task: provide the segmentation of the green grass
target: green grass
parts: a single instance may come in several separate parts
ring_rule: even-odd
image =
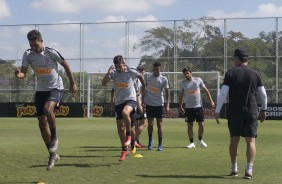
[[[230,171],[230,164],[228,151],[229,137],[226,121],[222,120],[221,124],[217,126],[215,120],[207,120],[205,124],[206,129],[204,139],[208,145],[208,149],[200,148],[196,143],[196,149],[186,149],[188,143],[186,125],[182,119],[164,119],[164,125],[163,152],[156,151],[156,146],[150,151],[145,149],[137,150],[145,157],[137,158],[130,156],[123,162],[118,161],[120,154],[120,144],[116,129],[115,120],[106,118],[85,119],[79,118],[57,118],[57,129],[59,141],[59,152],[61,159],[52,170],[46,171],[48,153],[39,133],[36,118],[0,118],[0,183],[36,183],[42,180],[46,184],[66,184],[109,183],[114,184],[125,183],[159,183],[166,184],[189,183],[195,184],[199,183],[220,184],[232,183],[236,184],[243,183],[281,183],[282,179],[281,172],[282,161],[281,157],[282,149],[281,139],[282,121],[267,121],[259,126],[257,145],[257,154],[254,166],[254,177],[251,181],[242,179],[246,163],[244,139],[241,139],[239,147],[239,177],[234,178],[227,176]],[[141,136],[141,143],[146,144],[148,139],[146,129]],[[155,146],[157,142],[157,129],[155,124],[154,131]],[[197,134],[197,123],[193,129]]]

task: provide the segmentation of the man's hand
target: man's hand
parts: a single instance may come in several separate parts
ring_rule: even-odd
[[[70,84],[69,91],[72,95],[74,97],[75,94],[77,90],[77,88],[76,84],[72,84],[71,86]]]
[[[17,78],[21,78],[21,79],[25,77],[25,74],[22,72],[21,71],[18,67],[15,71],[15,75]]]
[[[266,111],[260,111],[259,115],[259,119],[261,123],[266,119]]]

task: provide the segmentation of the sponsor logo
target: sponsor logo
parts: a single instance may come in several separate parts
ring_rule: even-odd
[[[152,86],[148,86],[147,89],[147,91],[149,91],[153,93],[158,93],[159,92],[159,88]]]
[[[129,83],[125,82],[115,82],[115,87],[120,88],[128,88],[129,87]]]
[[[102,107],[104,106],[95,106],[91,109],[90,110],[90,115],[91,113],[93,117],[101,117],[103,113],[104,108]],[[85,107],[84,109],[83,107],[83,113],[84,111],[83,117],[87,117],[87,107]]]
[[[187,90],[187,94],[189,95],[193,95],[198,94],[201,92],[198,90]]]
[[[36,111],[36,110],[35,106],[31,106],[29,105],[25,107],[24,106],[18,107],[17,108],[17,117],[27,116],[31,116],[35,115]]]
[[[60,106],[60,108],[59,109],[55,109],[54,112],[56,116],[67,116],[69,113],[69,106]]]
[[[48,68],[35,68],[34,71],[37,75],[51,75],[52,70],[49,66]]]

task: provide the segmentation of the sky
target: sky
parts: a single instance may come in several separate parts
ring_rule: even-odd
[[[282,17],[282,0],[0,0],[0,39],[2,42],[0,45],[0,58],[5,59],[12,57],[16,59],[21,58],[23,52],[28,46],[25,35],[30,27],[13,28],[13,30],[18,29],[21,37],[17,38],[12,38],[17,40],[16,44],[9,43],[8,39],[12,29],[10,25],[42,24],[65,23],[88,23],[111,22],[138,21],[180,20],[194,19],[198,19],[205,16],[209,16],[220,19],[227,18],[246,18],[269,17]],[[66,34],[67,40],[63,40],[64,44],[71,44],[77,42],[77,34]],[[79,48],[76,48],[67,53],[67,57],[76,57]],[[48,43],[56,46],[61,45],[60,41],[53,41]],[[86,42],[98,42],[98,39],[94,40],[87,38]],[[109,46],[113,40],[102,41]],[[107,56],[115,53],[111,53],[104,51]],[[53,37],[48,34],[45,38]],[[77,29],[77,27],[72,27],[69,29]],[[13,57],[8,53],[14,53]],[[52,30],[53,35],[55,34],[55,30]],[[132,35],[132,39],[137,38]],[[119,38],[121,41],[123,38]],[[102,33],[100,36],[103,37]]]

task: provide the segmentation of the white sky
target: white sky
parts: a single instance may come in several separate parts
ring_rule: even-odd
[[[37,24],[68,23],[74,22],[79,23],[117,22],[120,21],[143,21],[172,20],[195,19],[205,16],[212,16],[216,18],[246,18],[269,17],[282,17],[282,0],[0,0],[0,25]],[[9,27],[2,26],[0,34],[0,58],[5,59],[20,59],[23,53],[28,47],[25,34],[34,26],[18,27],[17,41],[8,41],[15,39]],[[79,44],[78,35],[73,30],[79,30],[78,24],[71,27],[66,26],[57,28],[52,28],[52,34],[43,34],[44,41],[54,47],[60,47],[59,51],[63,50],[65,57],[76,58],[79,54],[79,47],[66,48],[66,45]],[[85,42],[90,45],[99,43],[102,47],[109,48],[117,47],[119,43],[123,43],[125,39],[121,34],[116,39],[110,38],[102,43],[90,36],[85,38]],[[66,39],[63,42],[52,38],[56,32],[62,32]],[[115,53],[105,50],[99,53],[103,58],[106,55],[110,57]],[[130,35],[130,39],[138,41],[138,35]],[[107,26],[98,28],[106,30]],[[146,24],[147,28],[154,26]],[[86,55],[91,51],[86,49]],[[114,52],[120,51],[116,48]],[[109,26],[108,29],[114,29]],[[39,29],[44,31],[44,28]]]

